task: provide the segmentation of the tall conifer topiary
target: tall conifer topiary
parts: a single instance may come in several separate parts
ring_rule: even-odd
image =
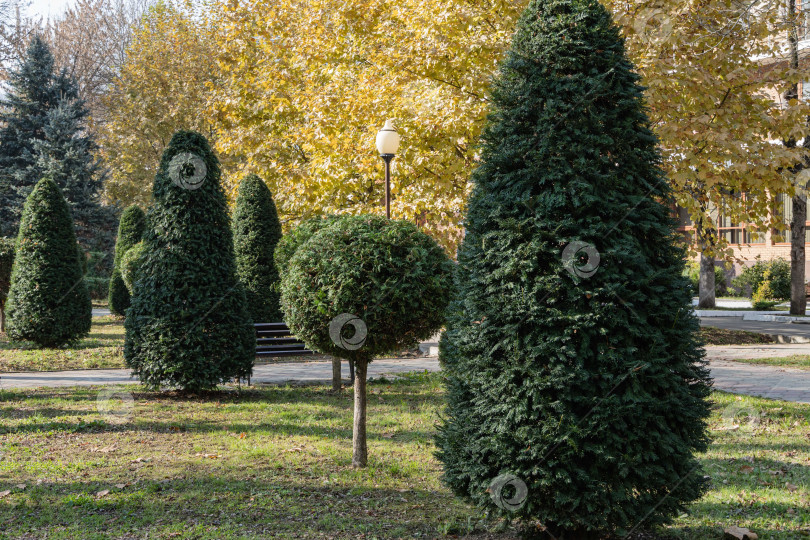
[[[257,175],[249,175],[241,183],[237,197],[233,220],[234,247],[236,256],[237,274],[246,294],[248,311],[255,322],[278,322],[283,319],[279,303],[279,273],[274,260],[274,251],[282,235],[281,225],[278,218],[277,210],[270,191],[264,182]]]
[[[43,347],[54,347],[75,341],[89,333],[91,322],[91,301],[84,281],[79,250],[69,207],[58,186],[50,178],[39,181],[26,200],[21,220],[7,306],[8,334],[12,339],[32,341]]]
[[[455,492],[487,508],[522,519],[539,521],[557,538],[597,538],[602,533],[616,533],[667,522],[704,491],[704,480],[693,453],[706,449],[709,380],[697,334],[699,324],[690,309],[689,283],[681,276],[684,260],[667,206],[669,191],[645,111],[639,79],[626,57],[623,42],[606,9],[595,0],[533,0],[522,17],[492,93],[493,109],[483,136],[482,164],[474,173],[464,241],[459,253],[456,299],[452,305],[439,353],[446,375],[449,402],[437,441],[446,481]]]
[[[245,294],[237,279],[230,220],[221,184],[219,163],[205,138],[197,132],[181,131],[174,135],[162,158],[153,189],[154,202],[147,215],[148,226],[144,235],[144,253],[126,319],[125,360],[142,382],[152,388],[164,385],[189,390],[209,389],[236,377],[245,378],[251,373],[255,352],[255,332],[245,306]]]
[[[109,286],[108,302],[110,310],[117,315],[124,316],[130,304],[130,294],[122,278],[120,265],[124,254],[141,240],[146,226],[146,218],[142,209],[135,204],[124,210],[119,221],[118,234],[115,249],[114,264]]]

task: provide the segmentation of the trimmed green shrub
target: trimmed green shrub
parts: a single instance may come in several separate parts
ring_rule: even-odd
[[[69,207],[57,185],[50,178],[39,181],[27,199],[23,211],[17,243],[16,259],[13,268],[7,306],[8,334],[11,339],[32,341],[43,347],[54,347],[73,342],[88,334],[91,326],[91,301],[84,282],[79,251]]]
[[[767,310],[779,303],[775,298],[771,280],[765,278],[760,284],[757,290],[752,297],[752,307],[756,310]]]
[[[255,355],[255,331],[245,307],[245,294],[237,279],[231,227],[225,196],[220,183],[220,166],[206,139],[196,132],[180,131],[174,135],[163,155],[153,188],[153,203],[148,212],[148,223],[143,240],[145,253],[138,278],[134,282],[131,304],[125,319],[126,334],[124,352],[127,364],[147,387],[154,388],[164,385],[192,391],[215,388],[220,383],[250,376]]]
[[[450,297],[453,264],[435,241],[409,222],[388,220],[377,216],[348,216],[337,219],[314,235],[296,250],[282,276],[281,299],[286,321],[291,330],[311,348],[341,358],[354,360],[356,370],[353,454],[353,466],[365,466],[367,461],[365,428],[367,364],[376,356],[401,350],[433,335],[443,325],[445,309]]]
[[[456,279],[458,294],[448,310],[447,328],[439,345],[448,402],[437,437],[438,455],[444,466],[444,480],[453,491],[494,514],[547,527],[549,538],[599,538],[624,535],[639,523],[649,528],[669,521],[705,491],[707,483],[695,454],[708,448],[709,380],[698,335],[699,323],[692,311],[689,283],[682,275],[685,257],[666,203],[672,194],[659,166],[661,159],[645,113],[642,90],[625,53],[624,42],[607,9],[595,0],[532,0],[518,22],[512,44],[492,88],[491,111],[482,137],[480,166],[474,171]]]
[[[123,212],[119,223],[112,274],[109,283],[108,305],[112,313],[124,317],[130,304],[130,292],[122,279],[120,266],[123,255],[142,239],[146,226],[146,217],[142,209],[136,205],[132,205]]]
[[[688,278],[693,296],[699,295],[699,278],[700,266],[698,262],[694,261],[688,261],[684,270],[683,275]],[[715,266],[714,272],[715,274],[715,295],[719,297],[729,295],[729,290],[726,279],[726,272],[722,266]]]
[[[770,281],[768,294],[772,294],[774,300],[790,300],[790,263],[784,259],[779,258],[768,261],[757,261],[754,265],[743,268],[741,274],[732,280],[732,285],[738,289],[742,295],[752,297],[761,287],[767,273]]]
[[[133,291],[135,281],[138,279],[141,267],[143,265],[145,250],[142,240],[125,253],[120,262],[120,273],[123,281],[130,293]]]
[[[10,285],[11,274],[15,253],[15,240],[4,237],[0,239],[0,332],[5,332],[5,306]]]
[[[339,217],[328,215],[322,216],[314,217],[304,221],[284,235],[276,247],[274,257],[279,273],[283,274],[289,261],[295,253],[297,249],[311,238],[317,232],[333,223]]]
[[[233,218],[234,247],[236,256],[237,275],[245,290],[248,311],[255,322],[281,322],[282,316],[279,301],[279,275],[274,258],[274,251],[283,234],[271,192],[263,181],[257,175],[249,175],[242,182],[239,188]]]

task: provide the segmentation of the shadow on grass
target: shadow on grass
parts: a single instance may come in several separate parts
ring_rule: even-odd
[[[196,526],[199,533],[179,537],[212,538],[230,537],[227,533],[238,531],[240,537],[264,538],[274,536],[312,538],[324,533],[333,538],[353,537],[357,534],[388,538],[411,537],[437,537],[461,524],[473,523],[472,533],[482,516],[480,512],[454,499],[449,492],[433,492],[421,489],[403,490],[372,487],[375,480],[365,477],[354,485],[326,486],[302,476],[290,478],[277,471],[256,467],[249,478],[236,478],[226,475],[214,476],[201,471],[189,471],[179,478],[136,480],[122,489],[100,482],[48,482],[15,492],[0,503],[0,519],[4,524],[4,533],[13,537],[23,533],[37,537],[57,526],[62,530],[75,531],[75,538],[87,538],[102,525],[107,537],[119,537],[129,531],[138,531],[138,538],[151,531],[150,537],[174,530],[190,534]],[[515,538],[511,532],[489,538]],[[96,496],[103,489],[111,492],[103,497]]]

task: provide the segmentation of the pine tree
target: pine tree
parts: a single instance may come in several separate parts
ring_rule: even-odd
[[[37,183],[27,200],[23,211],[7,304],[8,334],[12,339],[32,341],[43,347],[54,347],[73,342],[89,333],[91,322],[91,302],[84,282],[78,246],[69,207],[57,185],[50,179],[44,179]]]
[[[81,239],[88,239],[97,234],[99,225],[109,225],[110,215],[100,206],[100,193],[105,175],[100,163],[92,154],[97,148],[92,136],[84,129],[88,113],[84,101],[77,99],[62,99],[57,106],[48,111],[43,129],[43,139],[33,142],[37,158],[36,166],[41,176],[52,178],[61,189],[70,206],[77,228],[77,233]],[[73,81],[66,81],[65,85],[73,86]],[[72,95],[76,92],[71,91],[66,94]]]
[[[212,388],[236,377],[245,378],[251,373],[255,352],[255,331],[245,306],[245,294],[237,279],[231,225],[221,184],[219,163],[205,138],[195,132],[181,131],[174,135],[163,155],[153,189],[154,202],[147,214],[148,226],[144,235],[144,254],[125,323],[126,335],[124,352],[126,361],[146,386],[154,388],[164,385],[193,391]]]
[[[448,404],[437,441],[447,484],[457,493],[491,510],[527,520],[540,520],[556,538],[589,538],[667,522],[706,487],[694,453],[706,449],[708,374],[697,337],[698,323],[690,309],[689,285],[682,275],[684,260],[667,206],[669,188],[659,167],[660,159],[644,108],[642,91],[608,11],[595,0],[532,0],[518,23],[512,45],[493,88],[491,115],[483,136],[482,164],[474,173],[464,241],[458,256],[457,296],[449,311],[447,328],[440,345],[440,358],[447,377]]]
[[[278,218],[277,210],[270,191],[262,180],[257,175],[249,175],[241,183],[237,197],[233,220],[234,245],[236,256],[237,274],[246,292],[248,311],[255,322],[278,322],[283,319],[279,303],[279,273],[274,260],[274,251],[282,235],[281,225]]]
[[[72,100],[77,98],[75,85],[71,85],[66,77],[54,77],[54,59],[45,41],[39,35],[32,37],[25,58],[18,67],[9,73],[7,94],[0,102],[0,153],[0,222],[5,224],[7,234],[16,234],[20,215],[25,199],[42,176],[34,143],[45,138],[44,128],[48,121],[48,112],[57,106],[62,99]]]
[[[121,261],[126,252],[141,241],[146,227],[146,217],[142,209],[136,205],[132,205],[123,212],[119,223],[112,274],[109,285],[108,304],[111,311],[120,316],[124,316],[130,304],[130,293],[122,278],[121,269]]]

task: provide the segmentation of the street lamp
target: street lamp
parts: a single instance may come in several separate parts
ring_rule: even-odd
[[[390,207],[390,164],[396,153],[399,147],[400,137],[398,133],[394,128],[391,119],[386,121],[385,125],[378,133],[376,137],[376,146],[380,155],[385,163],[385,196],[386,216],[389,220],[391,216]]]

